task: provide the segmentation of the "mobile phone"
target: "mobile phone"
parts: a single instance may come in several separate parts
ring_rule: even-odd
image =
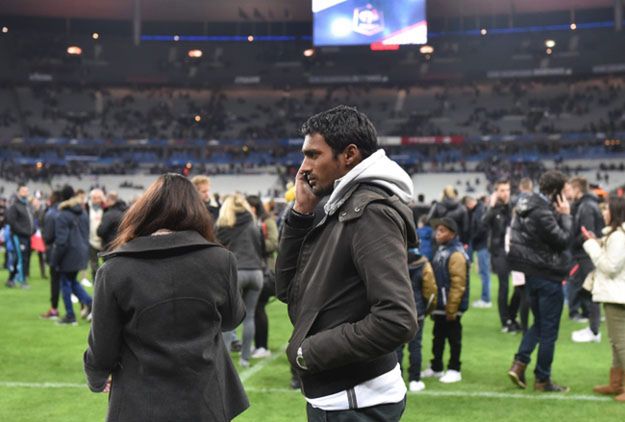
[[[309,187],[313,188],[312,187],[310,183],[310,179],[309,181],[310,173],[308,172],[304,172],[306,173],[303,173],[304,178]]]

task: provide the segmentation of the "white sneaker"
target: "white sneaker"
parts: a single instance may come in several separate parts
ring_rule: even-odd
[[[462,377],[460,372],[459,371],[451,370],[447,370],[445,373],[439,380],[442,383],[454,383],[462,381]]]
[[[93,285],[90,280],[86,279],[88,278],[84,278],[81,280],[81,284],[85,287],[92,287]]]
[[[481,300],[474,301],[472,305],[474,308],[481,309],[488,309],[492,307],[492,302],[486,302],[480,299]]]
[[[588,343],[593,342],[597,343],[601,342],[601,332],[595,335],[590,328],[580,329],[582,330],[573,331],[571,337],[573,342],[580,343]]]
[[[72,294],[71,297],[71,301],[74,305],[75,304],[79,302],[79,300],[76,296]]]
[[[414,392],[419,392],[424,390],[425,388],[425,384],[421,381],[410,381],[409,386],[409,391]]]
[[[421,378],[441,378],[444,374],[444,372],[436,372],[431,369],[431,367],[428,367],[427,369],[421,372]]]
[[[251,353],[251,358],[254,359],[268,358],[272,356],[272,352],[269,350],[261,347],[254,350],[252,354]]]

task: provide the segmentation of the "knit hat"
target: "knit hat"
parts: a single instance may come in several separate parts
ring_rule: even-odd
[[[439,219],[435,219],[430,222],[431,226],[435,228],[442,225],[443,226],[447,228],[453,232],[457,234],[458,232],[458,227],[455,221],[452,219],[448,217],[444,217]]]

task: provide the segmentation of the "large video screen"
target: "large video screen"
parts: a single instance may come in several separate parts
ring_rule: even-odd
[[[365,45],[372,44],[394,45],[411,44],[425,44],[427,41],[426,0],[313,0],[313,42],[315,46]]]

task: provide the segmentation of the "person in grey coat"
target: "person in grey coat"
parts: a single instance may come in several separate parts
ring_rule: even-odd
[[[166,174],[159,177],[126,213],[119,228],[119,235],[108,252],[103,255],[105,262],[96,275],[92,325],[84,358],[84,366],[89,387],[94,392],[110,391],[107,421],[181,421],[230,421],[250,405],[223,342],[221,332],[235,328],[244,317],[244,307],[237,289],[235,259],[232,253],[216,243],[209,214],[191,183],[178,174]]]

